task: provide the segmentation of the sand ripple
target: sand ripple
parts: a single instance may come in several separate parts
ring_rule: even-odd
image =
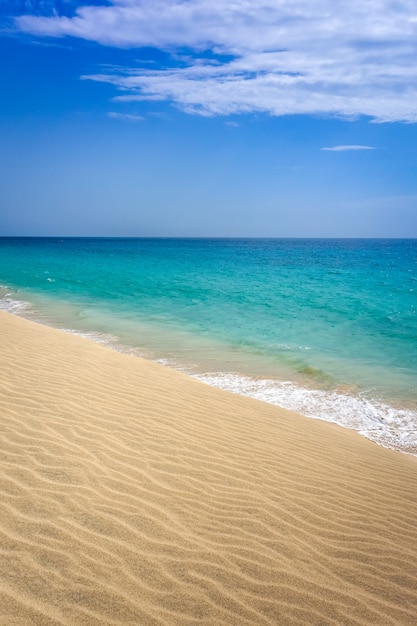
[[[0,317],[0,396],[2,453],[0,459],[0,623],[7,625],[231,625],[416,625],[417,607],[417,459],[381,448],[355,434],[326,423],[309,420],[272,406],[212,389],[179,373],[1,312]]]

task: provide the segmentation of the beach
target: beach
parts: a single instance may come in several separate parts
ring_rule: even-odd
[[[312,418],[328,421],[356,430],[379,445],[417,455],[417,314],[415,299],[417,280],[417,240],[194,239],[114,238],[0,238],[0,308],[53,327],[68,330],[119,350],[171,366],[215,387],[268,402]]]
[[[417,458],[383,448],[352,431],[205,385],[182,373],[8,313],[0,312],[1,500],[0,624],[10,625],[99,625],[110,624],[171,625],[217,624],[394,625],[414,624],[417,611]]]

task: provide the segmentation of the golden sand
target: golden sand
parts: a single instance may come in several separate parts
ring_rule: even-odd
[[[415,625],[417,621],[417,458],[381,448],[352,432],[253,400],[214,389],[160,365],[118,353],[84,339],[1,312],[0,317],[0,406],[1,422],[0,491],[0,624],[5,625],[257,625]]]

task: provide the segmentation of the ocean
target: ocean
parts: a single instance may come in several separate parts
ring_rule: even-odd
[[[282,406],[313,418],[324,419],[356,430],[378,444],[417,455],[417,240],[315,239],[180,239],[126,238],[0,238],[0,308],[88,337],[122,351],[159,361],[215,386]]]

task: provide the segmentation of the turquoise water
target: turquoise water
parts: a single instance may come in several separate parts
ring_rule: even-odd
[[[58,239],[0,238],[1,307],[91,337],[114,347],[167,363],[216,386],[285,406],[313,417],[331,420],[359,431],[381,444],[415,453],[417,449],[417,240],[365,240],[139,239]]]

